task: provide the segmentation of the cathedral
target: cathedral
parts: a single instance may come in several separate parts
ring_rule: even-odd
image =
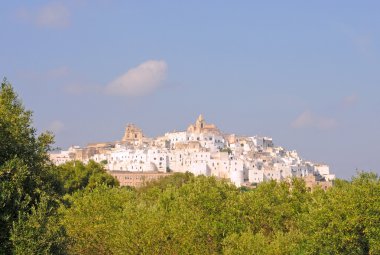
[[[126,128],[125,133],[122,139],[122,142],[126,142],[136,144],[142,144],[142,141],[144,136],[141,129],[136,126],[132,124],[128,124]]]
[[[209,133],[220,134],[220,132],[214,124],[206,124],[206,123],[201,113],[196,121],[195,125],[193,124],[188,127],[187,132],[192,133]]]

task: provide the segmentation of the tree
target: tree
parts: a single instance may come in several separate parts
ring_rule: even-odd
[[[56,176],[57,174],[58,178],[63,185],[63,191],[62,195],[67,194],[71,194],[78,190],[86,188],[92,189],[99,185],[104,184],[110,186],[119,186],[119,182],[112,176],[106,172],[103,165],[91,160],[86,164],[80,161],[71,161],[57,167]]]
[[[13,250],[14,254],[66,254],[67,239],[64,227],[62,225],[59,221],[59,216],[56,209],[60,204],[60,201],[54,200],[47,196],[42,196],[38,206],[34,206],[29,214],[24,212],[20,213],[18,221],[14,222],[10,238],[14,246]]]
[[[185,183],[179,181],[183,176],[192,176],[181,174],[173,178],[169,177],[166,181],[160,180],[167,185],[157,188],[151,187],[142,191],[137,191],[108,187],[101,185],[92,190],[86,189],[74,193],[71,197],[71,206],[62,209],[64,225],[72,242],[69,249],[71,253],[80,254],[204,254],[220,253],[222,249],[222,241],[228,234],[233,233],[242,228],[239,216],[238,199],[239,191],[233,186],[226,182],[203,176],[192,177]],[[172,180],[172,186],[168,180]]]
[[[115,245],[119,242],[122,247],[128,247],[131,243],[120,243],[120,239],[123,238],[117,231],[123,228],[127,228],[135,222],[138,215],[134,218],[127,218],[123,217],[124,208],[133,200],[134,192],[124,189],[114,188],[104,185],[100,185],[93,189],[78,190],[70,198],[71,207],[62,207],[61,210],[63,217],[62,221],[67,232],[70,242],[68,249],[71,254],[123,254],[121,253],[115,253],[115,249],[120,245]],[[135,235],[134,239],[141,238]],[[140,227],[144,227],[144,222]],[[124,253],[127,254],[134,254],[132,253]],[[135,208],[133,205],[131,208]]]
[[[70,199],[70,207],[62,208],[63,222],[71,241],[69,252],[83,254],[253,254],[277,254],[281,255],[306,254],[379,254],[380,227],[380,187],[378,177],[371,174],[363,174],[350,181],[337,181],[336,186],[327,191],[320,189],[308,193],[304,181],[297,179],[279,183],[272,181],[260,184],[256,189],[244,192],[223,180],[218,180],[213,177],[195,176],[188,174],[177,174],[151,183],[147,187],[135,190],[123,189],[101,185],[91,189],[85,189],[75,192]]]
[[[303,222],[303,228],[307,234],[311,237],[307,239],[307,254],[380,254],[380,198],[380,184],[379,179],[376,174],[370,173],[361,173],[350,182],[340,180],[335,183],[335,187],[326,192],[316,193],[310,208],[310,212]]]
[[[56,179],[52,171],[52,166],[49,162],[47,153],[53,140],[53,136],[49,133],[43,133],[37,137],[36,131],[32,126],[32,113],[26,110],[11,85],[4,79],[1,85],[0,92],[0,254],[7,254],[11,253],[12,245],[9,239],[10,235],[10,231],[14,222],[17,221],[20,213],[30,213],[32,209],[38,204],[42,193],[48,196],[56,196],[56,193],[59,189],[59,183]]]
[[[249,230],[240,234],[234,233],[230,235],[223,240],[223,254],[230,255],[235,255],[256,254],[268,254],[268,242],[266,237],[262,233],[252,234]]]

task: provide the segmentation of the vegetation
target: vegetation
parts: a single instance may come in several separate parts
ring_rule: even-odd
[[[227,147],[220,149],[220,152],[227,152],[228,154],[232,154],[232,152],[231,148]]]
[[[337,180],[333,188],[326,191],[319,189],[309,192],[302,180],[295,179],[290,182],[266,182],[250,190],[237,188],[226,181],[208,177],[176,173],[139,189],[118,187],[118,182],[105,172],[103,166],[92,161],[86,164],[76,161],[55,168],[49,161],[47,155],[52,139],[51,133],[38,136],[31,125],[31,113],[25,110],[10,84],[3,81],[0,93],[0,254],[311,254],[380,254],[380,179],[375,173],[359,173],[350,181]]]
[[[204,176],[195,177],[190,174],[178,174],[168,177],[140,190],[130,190],[100,186],[92,190],[77,191],[72,197],[72,206],[61,208],[63,223],[71,240],[68,251],[72,254],[104,254],[379,254],[380,226],[380,203],[379,199],[380,185],[379,178],[373,174],[361,173],[350,182],[338,181],[337,185],[327,191],[319,190],[312,192],[307,191],[303,182],[295,178],[291,184],[286,183],[267,182],[250,191],[243,192],[227,182]]]
[[[12,227],[19,222],[26,219],[25,215],[31,214],[40,202],[44,196],[53,199],[57,197],[57,192],[59,188],[59,183],[55,177],[53,167],[49,164],[47,153],[53,140],[52,134],[44,133],[38,136],[36,134],[36,130],[32,127],[31,112],[25,110],[21,102],[18,98],[11,85],[5,80],[1,83],[0,94],[0,243],[0,254],[11,254],[12,244],[10,237]]]
[[[60,225],[60,220],[57,210],[62,204],[64,194],[85,188],[92,188],[103,183],[107,185],[118,185],[118,182],[106,173],[101,165],[91,162],[86,166],[82,164],[64,166],[57,168],[49,162],[48,152],[53,141],[53,135],[49,133],[42,133],[38,137],[36,131],[32,126],[32,113],[25,109],[13,88],[5,79],[1,84],[0,93],[0,254],[66,254],[67,239],[64,226]],[[82,169],[78,170],[83,165]]]
[[[64,164],[57,167],[56,172],[58,179],[63,186],[62,194],[71,194],[76,191],[86,188],[90,189],[94,188],[98,185],[103,184],[110,186],[119,186],[119,182],[105,171],[103,165],[90,160],[88,164],[85,164],[80,161],[76,161],[68,162]]]

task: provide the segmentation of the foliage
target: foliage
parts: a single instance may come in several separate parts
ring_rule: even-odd
[[[309,217],[304,221],[305,225],[306,234],[310,235],[307,249],[309,254],[379,254],[380,252],[380,186],[379,178],[375,174],[369,173],[362,173],[353,179],[351,183],[344,181],[337,182],[336,187],[331,189],[317,197],[311,205]]]
[[[267,182],[250,191],[242,191],[224,181],[209,177],[177,174],[177,176],[165,178],[139,190],[130,190],[99,186],[92,191],[88,190],[74,194],[72,207],[62,208],[65,226],[71,239],[77,241],[72,243],[71,250],[85,254],[91,254],[91,250],[98,250],[102,254],[274,254],[379,254],[380,226],[379,222],[380,208],[379,196],[380,188],[379,179],[371,174],[362,174],[354,178],[352,182],[337,181],[337,185],[326,192],[320,189],[313,192],[308,192],[303,181],[295,179],[290,182]],[[81,250],[85,243],[91,245],[86,251]],[[94,235],[97,241],[91,240]]]
[[[116,179],[106,172],[103,165],[90,160],[88,164],[85,164],[80,161],[71,161],[57,167],[56,173],[59,179],[63,185],[63,194],[71,194],[78,190],[82,189],[87,188],[91,189],[99,185],[104,184],[111,186],[119,186],[119,183]]]
[[[103,186],[98,187],[91,191],[76,192],[72,197],[73,201],[71,207],[62,209],[64,216],[64,221],[69,237],[74,241],[70,249],[73,253],[90,254],[95,251],[100,254],[155,254],[159,253],[166,254],[193,254],[222,252],[221,241],[228,233],[236,231],[243,226],[236,223],[236,215],[239,215],[234,197],[238,194],[238,190],[233,186],[225,182],[219,181],[214,178],[202,177],[181,174],[183,178],[190,178],[187,183],[177,186],[181,173],[176,176],[168,179],[173,181],[174,185],[168,184],[168,180],[162,180],[160,184],[156,183],[158,187],[162,187],[162,183],[166,183],[166,189],[152,188],[136,192],[121,189],[107,188]],[[90,241],[89,236],[96,239]]]
[[[220,152],[227,152],[229,155],[233,153],[232,152],[231,148],[227,147],[223,148],[222,149],[221,147]]]
[[[7,254],[11,253],[12,245],[10,239],[10,231],[14,222],[17,221],[20,213],[29,213],[39,202],[42,193],[54,197],[59,189],[59,184],[54,176],[52,167],[49,163],[47,153],[53,140],[52,134],[44,133],[38,136],[36,134],[36,130],[32,127],[31,112],[24,109],[20,100],[10,84],[4,79],[0,89],[0,254]]]
[[[171,175],[165,178],[160,178],[160,179],[149,182],[144,186],[139,189],[140,194],[141,193],[146,192],[146,193],[153,189],[158,189],[162,191],[169,187],[169,186],[173,186],[178,188],[187,183],[191,180],[194,179],[194,175],[191,173],[187,172],[185,173],[174,173]]]
[[[75,192],[71,198],[71,204],[70,208],[66,208],[62,207],[62,211],[64,215],[62,221],[66,229],[70,242],[68,249],[71,254],[113,254],[114,244],[122,237],[118,235],[117,230],[129,225],[129,221],[134,220],[122,217],[125,205],[130,199],[133,193],[125,189],[119,189],[108,187],[103,184],[92,190],[87,189]]]
[[[32,126],[32,112],[25,109],[17,95],[14,91],[12,86],[5,80],[1,85],[0,94],[0,142],[1,146],[0,155],[0,165],[1,165],[15,157],[21,158],[28,166],[41,167],[47,159],[47,155],[46,153],[50,148],[53,138],[50,133],[44,133],[39,136],[36,136],[36,131]]]
[[[46,196],[42,196],[41,200],[38,206],[33,207],[31,213],[27,214],[24,212],[19,215],[18,221],[14,222],[11,237],[14,247],[14,254],[66,254],[66,250],[67,240],[64,227],[59,222],[59,218],[56,209],[60,203]]]

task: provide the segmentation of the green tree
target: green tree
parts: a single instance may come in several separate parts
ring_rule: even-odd
[[[87,188],[91,189],[99,185],[104,184],[111,186],[119,186],[119,182],[112,176],[106,172],[103,165],[90,160],[86,165],[80,161],[71,161],[57,167],[56,173],[59,179],[63,185],[63,194],[71,194],[78,190],[82,189]]]
[[[306,213],[308,209],[307,205],[310,200],[310,193],[306,192],[305,184],[295,179],[291,182],[293,183],[285,182],[276,183],[276,181],[272,181],[260,184],[258,187],[250,192],[244,192],[243,197],[244,211],[246,223],[254,234],[261,232],[266,236],[272,235],[278,231],[283,232],[287,232],[298,227],[298,223],[299,215]]]
[[[221,253],[222,249],[222,242],[225,237],[232,233],[241,231],[243,226],[240,203],[240,192],[236,187],[223,180],[218,180],[213,177],[198,176],[177,189],[167,189],[160,198],[160,206],[165,213],[166,217],[166,225],[170,234],[165,245],[169,254],[212,254]]]
[[[230,255],[238,255],[253,254],[257,255],[264,254],[269,254],[268,242],[266,237],[261,233],[253,234],[249,230],[240,234],[234,233],[230,235],[223,240],[223,254]]]
[[[37,136],[36,131],[32,126],[31,112],[26,110],[10,84],[5,80],[1,83],[0,94],[0,254],[11,254],[12,246],[10,239],[10,231],[14,222],[17,221],[20,213],[29,213],[38,204],[42,193],[51,196],[55,196],[60,186],[53,173],[53,168],[49,163],[47,151],[48,152],[53,139],[52,134],[46,133]]]
[[[308,193],[303,180],[295,179],[290,182],[267,182],[259,185],[257,189],[243,192],[227,182],[210,177],[196,176],[189,174],[178,174],[151,183],[145,188],[134,190],[121,189],[102,185],[75,192],[71,197],[71,207],[61,207],[64,218],[63,222],[71,241],[70,252],[77,254],[173,254],[267,254],[275,255],[308,254],[379,254],[380,227],[379,220],[380,210],[379,199],[380,192],[378,176],[371,174],[362,174],[350,181],[337,181],[336,186],[327,191],[319,189]]]
[[[135,217],[127,218],[122,217],[124,209],[133,198],[134,192],[124,189],[114,188],[104,185],[100,185],[92,190],[88,189],[77,191],[70,198],[71,207],[62,207],[61,211],[63,215],[62,223],[64,224],[70,243],[68,247],[70,254],[123,254],[114,252],[119,246],[128,247],[131,243],[120,243],[120,239],[125,238],[119,235],[119,230],[123,228],[128,228],[130,225],[138,223]],[[139,239],[138,235],[132,238]],[[128,237],[133,233],[127,233]],[[144,227],[144,222],[140,227]]]
[[[18,221],[14,222],[10,238],[12,241],[14,248],[13,250],[14,254],[66,254],[67,238],[63,227],[59,221],[59,216],[56,209],[60,203],[58,200],[54,200],[47,196],[42,196],[38,206],[33,207],[30,214],[26,213],[20,213]]]
[[[87,189],[75,193],[71,198],[71,206],[62,209],[64,217],[64,225],[71,240],[70,251],[77,254],[202,254],[213,254],[222,252],[222,240],[228,235],[242,229],[242,222],[239,217],[238,198],[239,192],[235,187],[226,182],[203,176],[192,177],[185,183],[177,182],[181,179],[179,175],[162,181],[166,186],[156,183],[158,188],[151,187],[142,191],[131,191],[123,189],[99,186],[91,190]],[[167,181],[172,180],[172,185]]]
[[[380,185],[379,178],[374,173],[361,173],[350,182],[346,181],[337,181],[335,187],[325,192],[316,193],[310,210],[310,214],[304,219],[304,227],[306,234],[310,236],[307,240],[307,254],[380,254],[380,199]]]
[[[145,184],[143,187],[139,188],[139,192],[141,193],[148,192],[152,189],[158,189],[162,191],[166,189],[167,187],[172,186],[176,187],[178,188],[194,179],[194,175],[189,172],[185,172],[187,173],[174,173],[171,175],[164,178],[161,178],[157,180],[154,180]]]
[[[242,197],[240,206],[243,216],[243,226],[244,231],[232,233],[223,240],[223,253],[228,254],[304,254],[303,244],[306,237],[300,228],[301,222],[301,215],[308,213],[308,205],[311,200],[311,195],[306,189],[304,182],[298,179],[280,183],[273,181],[261,183],[256,189],[241,194]]]

